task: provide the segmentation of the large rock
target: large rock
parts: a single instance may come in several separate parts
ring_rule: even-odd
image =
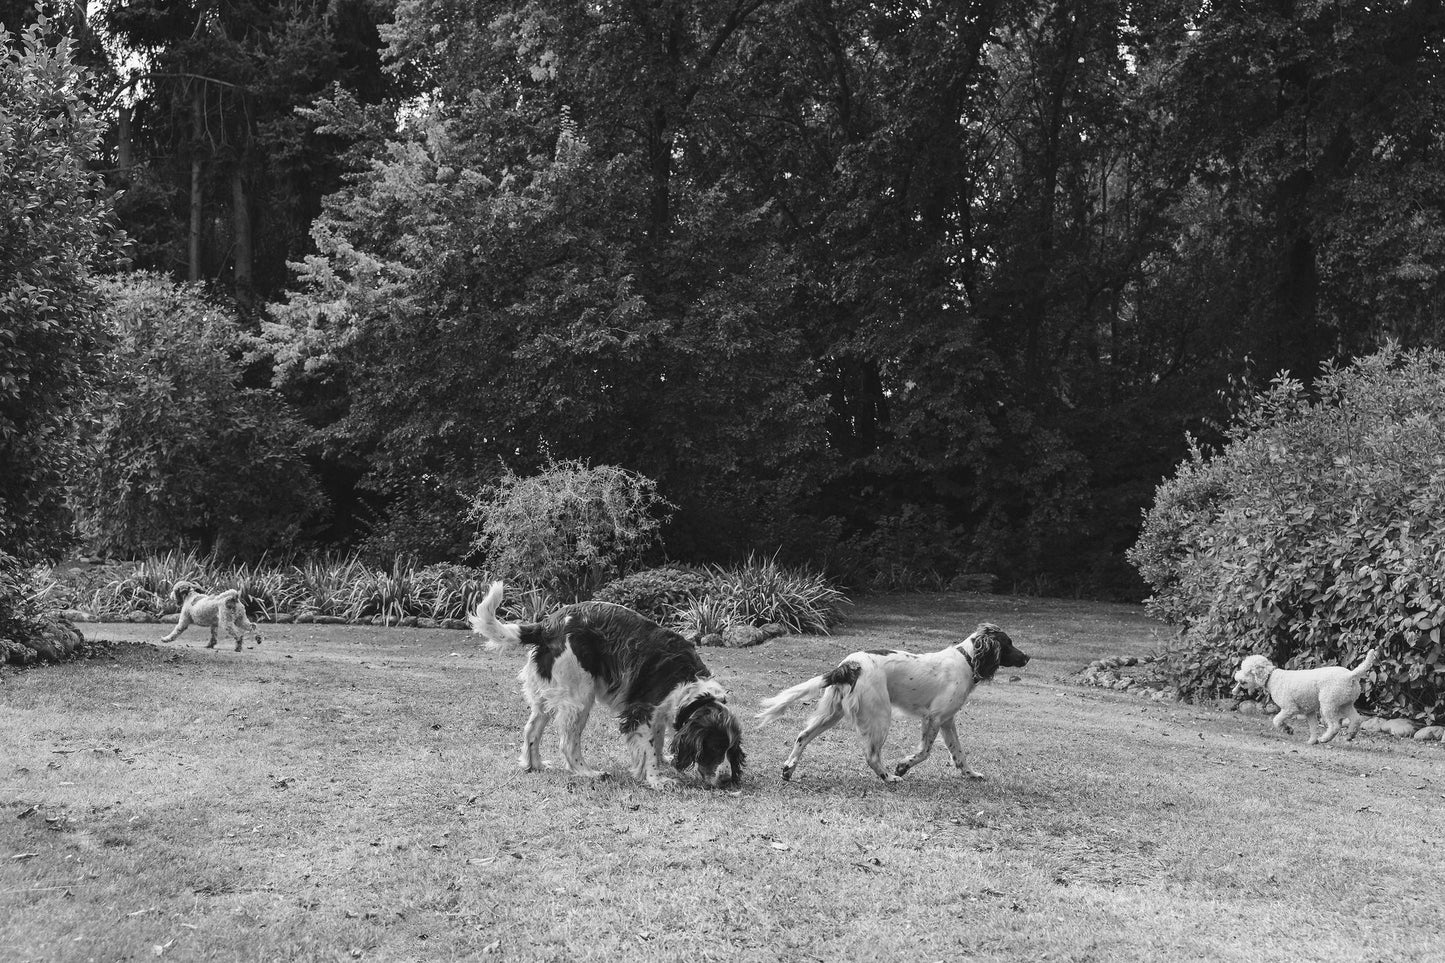
[[[749,647],[762,643],[767,638],[761,630],[749,625],[737,625],[726,628],[722,633],[723,645],[730,648]]]
[[[1387,721],[1378,731],[1399,738],[1410,738],[1414,736],[1417,728],[1413,722],[1407,719],[1399,718]]]
[[[1427,726],[1415,732],[1413,738],[1420,741],[1440,741],[1445,740],[1445,726],[1437,726]]]

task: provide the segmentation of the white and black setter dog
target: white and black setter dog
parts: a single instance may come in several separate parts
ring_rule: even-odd
[[[745,760],[739,724],[727,706],[727,691],[714,679],[691,641],[621,605],[591,601],[566,606],[542,623],[501,623],[495,615],[503,595],[503,583],[495,582],[469,619],[473,631],[486,638],[488,650],[527,647],[527,661],[519,676],[531,713],[524,730],[520,764],[528,772],[544,768],[539,745],[544,729],[555,717],[564,763],[572,773],[591,778],[606,776],[583,761],[582,735],[594,703],[599,701],[616,711],[634,775],[656,789],[672,787],[676,781],[663,773],[663,744],[667,728],[675,730],[670,749],[674,768],[680,773],[694,767],[703,781],[714,788],[739,782]]]
[[[792,704],[821,694],[822,698],[799,735],[781,773],[789,780],[809,742],[847,717],[859,732],[868,766],[886,782],[894,782],[930,755],[935,740],[940,732],[957,768],[971,778],[984,778],[967,766],[955,725],[955,717],[979,683],[991,680],[1000,667],[1021,668],[1030,660],[997,625],[982,622],[967,640],[939,651],[920,655],[898,650],[872,650],[853,653],[828,672],[787,689],[764,701],[758,717],[764,725],[778,717]],[[919,749],[887,773],[881,757],[895,710],[920,718],[923,732]]]

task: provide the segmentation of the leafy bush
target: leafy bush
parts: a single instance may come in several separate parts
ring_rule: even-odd
[[[675,611],[700,596],[709,583],[709,578],[703,572],[674,566],[664,566],[641,571],[609,582],[594,593],[594,599],[624,605],[661,624],[672,618]]]
[[[655,483],[643,476],[614,466],[589,466],[579,461],[552,461],[535,476],[521,477],[509,470],[494,484],[483,488],[474,499],[468,518],[480,525],[474,547],[484,554],[488,569],[506,574],[509,579],[540,585],[566,596],[580,599],[612,573],[636,563],[658,541],[658,531],[673,506],[657,495]]]
[[[246,387],[242,359],[247,337],[234,313],[208,300],[200,287],[175,284],[157,275],[139,273],[104,282],[116,344],[111,371],[92,409],[95,429],[86,440],[87,470],[82,473],[75,491],[85,534],[100,548],[128,555],[178,543],[197,542],[221,555],[253,558],[290,542],[324,505],[318,487],[301,455],[304,428],[274,391]]]
[[[99,148],[105,125],[95,106],[101,101],[87,72],[74,61],[69,41],[52,48],[44,38],[50,27],[45,17],[17,37],[0,27],[0,544],[22,559],[57,558],[74,538],[64,495],[77,463],[73,427],[78,409],[101,362],[104,333],[94,274],[110,266],[119,255],[119,239],[110,225],[100,175],[89,167]]]
[[[1180,640],[1166,652],[1174,682],[1187,694],[1208,695],[1230,688],[1229,677],[1242,655],[1259,651],[1286,667],[1355,663],[1369,647],[1379,647],[1381,660],[1367,677],[1366,698],[1380,714],[1411,716],[1428,723],[1445,718],[1445,438],[1445,352],[1403,352],[1392,346],[1345,367],[1328,369],[1314,384],[1315,400],[1294,380],[1279,379],[1237,416],[1224,449],[1211,457],[1197,452],[1160,490],[1130,557],[1154,589],[1153,612],[1182,624]]]
[[[730,568],[712,567],[703,595],[708,601],[730,615],[734,623],[761,626],[772,623],[780,624],[792,633],[828,633],[841,619],[841,606],[848,600],[819,573],[779,565],[775,558],[763,559],[753,556],[743,565]]]
[[[7,662],[28,663],[41,658],[56,660],[70,656],[84,640],[58,613],[57,581],[40,566],[29,566],[0,550],[0,666]]]

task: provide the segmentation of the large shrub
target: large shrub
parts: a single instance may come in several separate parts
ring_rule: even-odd
[[[551,461],[536,475],[523,477],[509,470],[496,482],[482,489],[474,500],[468,517],[480,527],[473,546],[485,556],[487,569],[514,579],[545,587],[572,598],[585,597],[612,574],[635,565],[658,540],[658,531],[673,506],[657,494],[655,483],[643,476],[615,466],[589,466],[581,461]]]
[[[1379,647],[1382,660],[1367,678],[1366,696],[1377,712],[1433,722],[1445,717],[1445,383],[1445,352],[1402,352],[1393,346],[1348,366],[1329,369],[1316,381],[1312,395],[1299,382],[1281,378],[1237,415],[1223,450],[1210,456],[1198,451],[1159,491],[1130,557],[1153,588],[1152,611],[1182,626],[1179,640],[1169,653],[1169,664],[1182,691],[1202,695],[1223,691],[1243,654],[1261,651],[1283,666],[1353,663],[1370,647]]]
[[[44,37],[49,24],[43,19],[17,37],[0,28],[0,545],[23,560],[59,556],[73,536],[65,503],[65,484],[76,468],[72,423],[98,363],[104,337],[94,273],[111,265],[119,250],[98,176],[91,168],[104,128],[90,76],[73,60],[69,41],[51,47]]]
[[[176,284],[157,275],[137,273],[103,284],[116,345],[110,372],[95,402],[87,448],[88,466],[76,488],[85,533],[102,550],[131,555],[193,541],[221,555],[252,557],[288,544],[324,504],[300,451],[305,430],[274,390],[246,386],[244,330],[232,310],[209,300],[200,287]]]
[[[0,665],[7,663],[29,663],[41,658],[60,659],[72,654],[82,642],[81,634],[57,615],[53,596],[57,582],[39,566],[29,567],[0,549]]]

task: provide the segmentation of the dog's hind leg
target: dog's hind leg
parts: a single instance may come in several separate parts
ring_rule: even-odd
[[[954,719],[950,719],[939,727],[945,744],[949,750],[954,764],[966,777],[973,779],[985,779],[983,774],[968,767],[960,742]]]
[[[577,775],[592,779],[605,778],[606,774],[587,765],[582,756],[581,740],[589,715],[592,703],[590,699],[584,704],[565,704],[557,708],[556,715],[560,730],[560,742],[564,761],[570,771]]]
[[[218,615],[218,619],[222,632],[235,640],[234,650],[238,652],[242,651],[244,638],[234,619],[233,614],[224,607]]]
[[[798,764],[805,749],[810,742],[842,720],[844,713],[842,701],[831,689],[826,691],[818,706],[794,741],[794,746],[782,769],[783,780],[790,780]]]
[[[531,706],[531,712],[523,731],[523,745],[518,765],[525,771],[539,771],[545,768],[540,749],[540,741],[544,731],[553,714],[539,702],[534,702]]]
[[[218,642],[217,628],[214,624],[209,627],[210,636],[209,641],[205,647],[208,648],[214,648]]]
[[[1344,720],[1344,724],[1346,731],[1346,742],[1354,741],[1360,730],[1364,720],[1351,705]]]
[[[938,722],[931,717],[925,716],[922,720],[922,730],[920,747],[913,755],[899,762],[895,769],[895,773],[898,777],[902,777],[913,767],[926,760],[931,753],[932,749],[940,730]]]
[[[863,744],[865,760],[870,768],[885,782],[899,782],[899,775],[886,771],[883,765],[883,750],[892,722],[892,707],[887,688],[886,678],[881,671],[862,675],[852,694],[849,712]]]

